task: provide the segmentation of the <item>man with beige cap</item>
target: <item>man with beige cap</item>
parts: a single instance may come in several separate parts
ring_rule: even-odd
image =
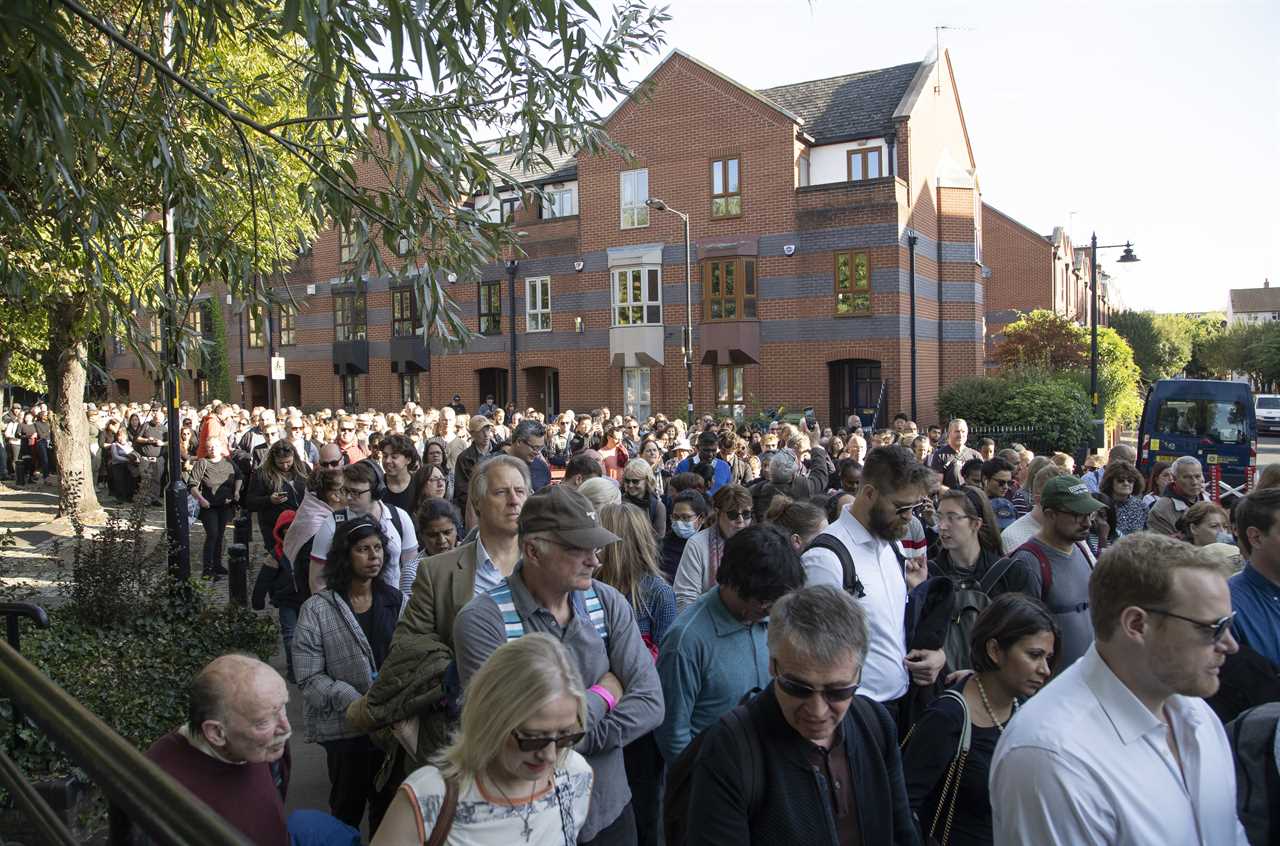
[[[469,484],[471,476],[477,463],[493,451],[493,421],[482,415],[471,416],[468,426],[472,444],[461,452],[455,464],[454,501],[461,513],[465,514],[467,502]]]

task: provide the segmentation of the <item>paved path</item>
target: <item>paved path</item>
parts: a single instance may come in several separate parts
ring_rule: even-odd
[[[74,531],[68,520],[56,519],[58,502],[56,484],[39,484],[16,488],[0,483],[0,533],[12,529],[16,544],[4,553],[0,568],[0,577],[38,591],[35,601],[51,606],[65,601],[57,592],[58,579],[64,575]],[[287,811],[305,808],[327,810],[329,786],[324,750],[319,745],[305,742],[302,692],[296,685],[289,685],[288,715],[295,734],[291,746],[293,766],[287,805]],[[147,509],[144,531],[159,542],[165,529],[164,511],[159,506]],[[192,570],[198,574],[205,538],[203,528],[197,521],[190,530]],[[248,583],[251,590],[259,564],[266,554],[255,522]],[[107,514],[122,517],[128,508],[112,501],[103,487],[98,490]],[[270,662],[283,676],[285,672],[285,657],[281,644]],[[215,583],[215,595],[227,602],[227,582],[225,578]],[[275,614],[270,607],[263,614]]]

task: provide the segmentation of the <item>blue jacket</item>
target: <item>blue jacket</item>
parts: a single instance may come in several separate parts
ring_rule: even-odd
[[[732,482],[732,470],[728,463],[719,458],[714,458],[713,481],[707,493],[712,495],[721,487]],[[675,470],[676,474],[687,472],[694,472],[693,468],[700,462],[696,462],[697,454],[688,457],[678,463]]]
[[[1275,664],[1280,665],[1280,586],[1269,580],[1250,565],[1246,565],[1242,571],[1228,580],[1233,610],[1237,613],[1233,628],[1238,640]]]

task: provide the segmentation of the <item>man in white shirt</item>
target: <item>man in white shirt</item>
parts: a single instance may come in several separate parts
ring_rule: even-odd
[[[1040,498],[1044,488],[1050,479],[1068,474],[1065,468],[1049,463],[1037,473],[1030,485],[1034,506],[1032,511],[1017,519],[1000,533],[1005,554],[1010,554],[1036,535],[1042,528],[1044,517],[1040,502]]]
[[[1107,844],[1114,846],[1247,844],[1245,833],[1237,817],[1235,770],[1224,729],[1203,698],[1217,692],[1221,664],[1239,648],[1230,631],[1232,615],[1229,589],[1220,566],[1197,547],[1151,533],[1135,533],[1110,546],[1090,578],[1089,599],[1096,640],[1086,653],[1017,712],[998,742],[989,773],[996,844]]]
[[[894,549],[894,543],[905,535],[915,507],[924,499],[930,472],[904,446],[874,448],[868,455],[857,497],[828,529],[817,537],[802,556],[807,586],[827,584],[851,592],[867,614],[870,638],[858,692],[885,705],[896,719],[898,702],[908,693],[910,683],[932,685],[946,661],[942,650],[908,650],[904,619],[909,587],[923,579],[923,559],[905,559],[907,571]],[[842,547],[852,563],[853,573],[846,573],[841,555],[831,544]]]

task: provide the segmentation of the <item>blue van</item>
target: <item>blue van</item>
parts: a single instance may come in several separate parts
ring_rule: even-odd
[[[1254,407],[1249,385],[1239,382],[1212,380],[1160,380],[1153,384],[1146,398],[1139,431],[1139,468],[1146,476],[1155,460],[1171,461],[1183,455],[1196,456],[1201,461],[1207,485],[1211,479],[1212,467],[1221,467],[1224,494],[1243,493],[1248,468],[1256,468],[1257,431]]]

